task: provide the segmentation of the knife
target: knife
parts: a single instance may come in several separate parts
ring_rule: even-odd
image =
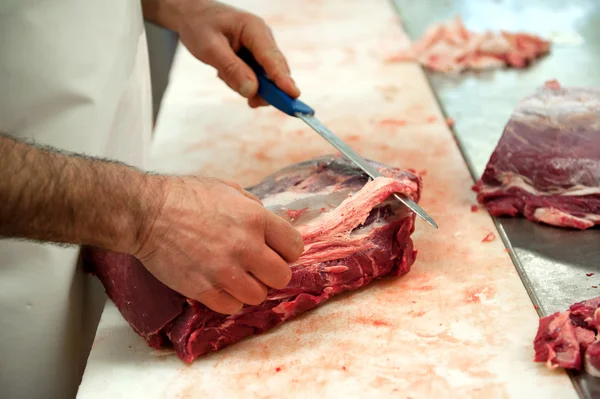
[[[383,176],[376,168],[371,165],[318,120],[314,115],[315,111],[308,105],[297,99],[293,99],[278,87],[267,75],[263,68],[254,58],[249,50],[242,48],[237,54],[245,63],[249,65],[256,75],[258,80],[258,93],[266,102],[290,116],[296,117],[302,120],[350,160],[359,167],[369,176],[373,179]],[[433,227],[437,229],[438,225],[417,203],[407,196],[396,193],[394,197],[406,206]]]

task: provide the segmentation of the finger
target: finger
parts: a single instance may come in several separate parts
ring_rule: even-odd
[[[249,66],[240,59],[234,52],[225,36],[219,35],[207,49],[204,53],[202,61],[212,66],[218,71],[218,75],[230,88],[238,93],[245,98],[251,98],[256,95],[258,88],[258,84],[256,76]]]
[[[251,193],[244,189],[241,185],[234,181],[228,180],[222,180],[223,183],[235,189],[248,198],[262,205],[262,201],[255,196]]]
[[[219,276],[216,282],[223,289],[240,302],[250,305],[258,305],[264,301],[267,295],[267,288],[253,277],[240,268],[235,268],[225,276]]]
[[[266,219],[265,236],[265,240],[268,246],[278,253],[283,259],[290,263],[295,262],[303,252],[304,246],[301,234],[289,223],[284,219],[274,214],[269,213]]]
[[[240,311],[243,307],[243,303],[235,298],[227,292],[215,288],[198,295],[194,299],[202,303],[215,312],[226,314],[234,314]]]
[[[248,105],[252,108],[256,108],[269,105],[263,98],[259,96],[255,96],[255,97],[249,99],[248,101]]]
[[[263,249],[254,256],[247,256],[245,263],[245,269],[253,275],[261,282],[265,285],[277,289],[283,289],[289,284],[292,274],[290,266],[275,252],[267,246],[263,246]]]
[[[245,196],[250,199],[262,205],[263,205],[262,201],[255,196],[251,193],[243,189],[240,192]]]
[[[276,84],[280,88],[289,95],[295,98],[299,96],[300,92],[291,76],[290,70],[287,61],[277,45],[269,27],[259,18],[253,18],[248,20],[244,28],[241,32],[240,40],[241,44],[251,52],[256,60],[264,69],[267,74]]]

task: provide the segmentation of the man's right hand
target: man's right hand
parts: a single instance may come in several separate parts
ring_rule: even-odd
[[[285,220],[266,210],[257,198],[234,183],[203,177],[170,177],[162,180],[160,191],[163,195],[163,200],[156,213],[146,220],[140,236],[139,249],[134,254],[155,277],[174,290],[205,305],[215,311],[227,314],[233,314],[240,310],[244,304],[257,305],[265,300],[268,287],[279,289],[286,287],[291,277],[291,270],[288,264],[296,261],[304,249],[301,234]]]

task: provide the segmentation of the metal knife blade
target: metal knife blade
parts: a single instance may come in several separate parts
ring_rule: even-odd
[[[298,113],[294,115],[301,119],[343,154],[358,166],[373,179],[383,176],[378,170],[371,165],[324,125],[312,114]],[[394,194],[395,198],[401,202],[432,226],[437,229],[438,225],[421,207],[410,198],[404,195],[398,194]]]

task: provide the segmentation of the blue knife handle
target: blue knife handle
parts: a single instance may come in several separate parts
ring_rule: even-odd
[[[315,111],[309,106],[297,99],[293,99],[277,86],[267,75],[262,67],[254,58],[249,50],[242,48],[237,54],[245,63],[249,65],[256,75],[259,83],[258,94],[269,104],[289,115],[295,117],[297,113],[313,115]]]

